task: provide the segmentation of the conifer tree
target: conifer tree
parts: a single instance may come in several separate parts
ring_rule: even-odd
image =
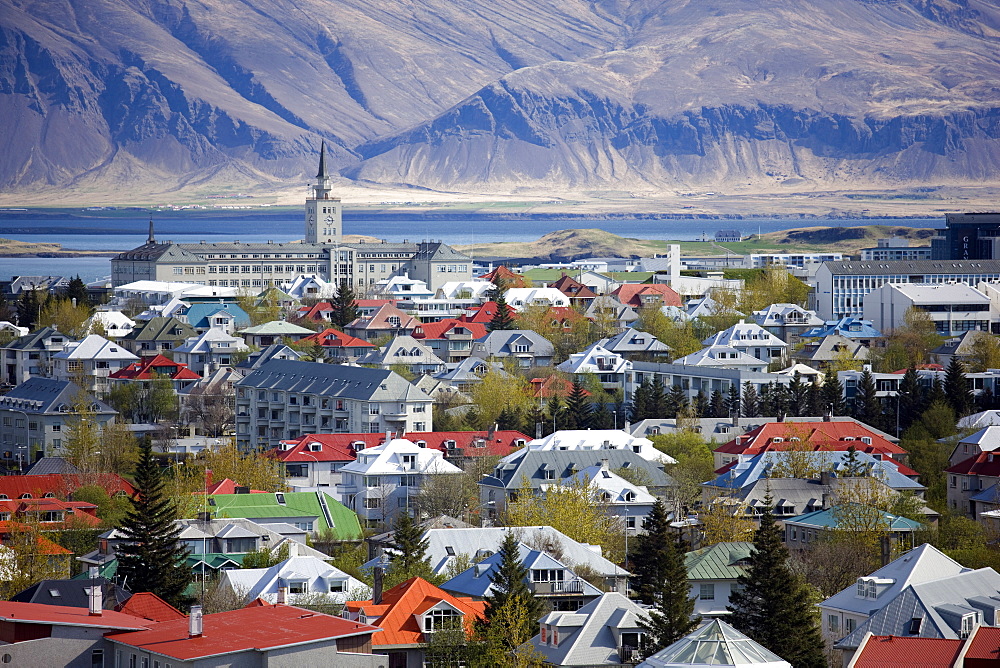
[[[591,411],[588,416],[588,428],[597,430],[604,429],[613,429],[615,425],[615,416],[608,407],[604,401],[591,404]]]
[[[629,413],[629,417],[631,421],[636,422],[649,418],[649,407],[650,397],[652,390],[650,380],[644,379],[640,385],[633,391],[631,401]]]
[[[77,306],[83,306],[88,305],[89,301],[85,284],[82,280],[79,275],[69,280],[65,293],[65,298],[71,301],[75,298]]]
[[[498,567],[490,571],[492,590],[485,598],[484,618],[478,625],[481,631],[492,623],[507,603],[516,598],[528,611],[523,620],[523,628],[512,630],[514,635],[522,638],[521,642],[525,642],[535,634],[538,620],[544,611],[544,604],[533,595],[526,582],[528,570],[522,563],[519,542],[512,531],[507,531],[498,551],[499,559]]]
[[[655,419],[660,418],[669,417],[669,411],[670,409],[668,395],[662,381],[657,377],[652,381],[649,402],[649,414],[647,417]]]
[[[867,425],[877,428],[882,428],[882,406],[877,394],[875,383],[871,372],[867,368],[862,374],[858,382],[857,393],[854,400],[854,417]]]
[[[846,456],[843,463],[843,471],[840,477],[859,477],[865,474],[866,470],[858,455],[857,450],[852,444],[847,450]]]
[[[750,382],[746,381],[743,386],[741,401],[741,412],[743,417],[753,418],[761,416],[761,410],[759,398],[756,390]]]
[[[974,403],[973,393],[969,386],[964,365],[957,356],[952,356],[946,371],[944,383],[944,392],[958,419],[970,414]]]
[[[836,371],[832,367],[827,369],[822,388],[822,402],[823,404],[821,414],[825,414],[829,410],[832,416],[843,416],[847,414],[847,409],[844,397],[844,391],[843,386]]]
[[[636,593],[637,598],[644,604],[651,605],[655,599],[655,594],[660,588],[660,584],[664,578],[664,564],[667,559],[665,552],[673,538],[670,533],[668,512],[662,501],[658,497],[649,514],[643,522],[644,533],[638,535],[631,547],[628,566],[633,575],[631,586]]]
[[[739,416],[741,413],[741,395],[739,383],[730,383],[724,403],[725,414],[721,417],[729,417],[734,415]]]
[[[709,417],[710,406],[707,398],[703,392],[699,390],[692,404],[693,413],[695,417]]]
[[[421,562],[425,562],[427,558],[428,540],[422,538],[423,531],[406,511],[399,513],[393,527],[393,535],[392,548],[399,553],[394,560],[403,570],[410,571],[415,569]]]
[[[760,528],[756,531],[747,569],[737,580],[739,588],[731,593],[727,609],[732,613],[731,622],[737,629],[790,663],[797,668],[822,668],[826,666],[823,644],[805,586],[788,565],[789,552],[782,542],[782,537],[771,510],[772,499],[768,495],[761,518]]]
[[[505,299],[504,293],[499,291],[494,301],[495,301],[497,308],[496,312],[486,328],[490,331],[509,330],[516,329],[516,324],[510,308]]]
[[[717,390],[712,392],[709,402],[708,412],[710,417],[719,418],[729,417],[728,416],[725,405],[725,401],[721,392]]]
[[[677,641],[692,631],[701,621],[700,616],[692,618],[695,600],[689,596],[690,588],[685,565],[685,555],[683,544],[673,537],[669,536],[662,552],[662,559],[660,565],[660,580],[654,595],[653,608],[648,611],[646,617],[639,620],[640,626],[648,632],[643,639],[642,654],[647,657]]]
[[[822,389],[817,379],[813,382],[809,383],[807,395],[808,413],[811,416],[822,416],[826,410],[823,405],[822,396]]]
[[[134,592],[151,592],[175,606],[180,606],[184,600],[184,591],[190,582],[190,572],[185,563],[187,551],[178,539],[182,529],[173,521],[177,519],[175,504],[165,492],[160,469],[152,454],[150,442],[146,440],[142,443],[135,473],[136,496],[131,501],[131,506],[120,528],[124,541],[116,550],[118,561],[117,577],[122,586]]]
[[[976,399],[976,405],[979,410],[984,411],[995,409],[997,403],[996,396],[989,386],[985,386],[980,394]]]
[[[563,417],[560,422],[560,429],[586,429],[590,426],[589,421],[591,409],[591,404],[586,392],[582,385],[577,382],[573,382],[570,392],[566,399],[566,410]]]
[[[808,394],[809,388],[807,383],[803,381],[801,374],[796,371],[793,376],[792,380],[788,387],[788,401],[787,410],[789,415],[798,417],[805,416],[808,412]]]
[[[910,367],[905,372],[898,387],[898,416],[900,429],[903,433],[917,420],[925,409],[923,388],[919,385],[919,378],[915,368]]]
[[[24,290],[21,294],[17,303],[17,324],[30,329],[34,329],[40,314],[41,303],[37,291],[33,290]]]
[[[665,407],[665,413],[655,417],[660,417],[675,418],[687,411],[688,407],[688,401],[684,390],[678,385],[674,385],[666,396]]]
[[[951,404],[945,392],[943,384],[939,376],[935,376],[930,389],[926,394],[924,398],[924,412],[936,403],[943,403],[948,404],[951,408]]]
[[[341,281],[336,292],[330,301],[331,311],[330,317],[331,323],[341,330],[347,325],[358,317],[355,302],[355,293],[347,281]]]

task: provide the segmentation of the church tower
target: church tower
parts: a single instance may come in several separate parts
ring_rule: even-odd
[[[306,199],[305,210],[306,217],[305,236],[305,243],[340,243],[342,239],[342,206],[340,198],[330,197],[331,185],[326,163],[325,140],[321,145],[319,168],[316,177],[317,181],[313,186],[314,196]]]

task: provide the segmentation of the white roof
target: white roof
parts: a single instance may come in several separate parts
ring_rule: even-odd
[[[763,345],[784,347],[788,346],[785,342],[756,323],[749,323],[741,321],[728,328],[709,337],[702,342],[706,345],[729,345],[742,348]]]
[[[114,287],[115,292],[157,292],[178,294],[187,290],[202,287],[194,283],[141,280]]]
[[[64,344],[63,351],[55,354],[53,358],[60,359],[85,360],[119,360],[134,361],[140,359],[117,343],[110,341],[98,335],[91,334],[78,342],[71,342]]]
[[[525,447],[530,450],[609,450],[626,449],[631,450],[646,460],[670,464],[676,463],[675,459],[657,450],[650,439],[640,436],[635,436],[623,430],[559,430],[540,439],[531,440]],[[522,451],[518,450],[501,459],[502,463],[519,459]]]
[[[475,280],[469,281],[459,281],[447,282],[440,286],[435,294],[436,298],[453,299],[458,298],[459,294],[464,291],[468,291],[473,299],[482,299],[487,292],[495,289],[495,285],[489,281]]]
[[[583,352],[571,354],[567,360],[558,365],[557,369],[569,373],[624,373],[632,368],[632,363],[619,354],[610,351],[598,345],[594,344]]]
[[[311,556],[293,556],[269,568],[226,570],[222,571],[223,584],[238,593],[245,594],[245,600],[249,601],[260,598],[272,603],[276,601],[279,587],[288,587],[289,581],[307,581],[307,596],[322,593],[329,594],[343,601],[351,590],[366,587],[364,583],[318,558]],[[342,593],[330,594],[330,585],[335,582],[343,583]],[[290,594],[288,603],[294,603],[296,594]]]
[[[187,353],[211,353],[214,347],[234,348],[238,350],[244,350],[248,347],[242,338],[227,334],[224,330],[212,327],[199,336],[187,338],[183,344],[175,348],[174,352]]]
[[[505,299],[510,306],[516,310],[521,310],[526,306],[538,302],[546,302],[550,305],[559,307],[564,306],[569,306],[569,298],[557,289],[553,288],[510,288],[505,293]]]
[[[728,665],[758,668],[792,668],[791,664],[738,631],[727,623],[718,619],[712,619],[692,633],[646,659],[636,668],[673,668]]]
[[[887,284],[887,289],[895,290],[906,296],[916,303],[923,303],[948,304],[961,302],[966,303],[979,303],[988,308],[990,300],[985,294],[965,283],[949,284],[894,284]]]
[[[646,487],[635,485],[610,470],[599,465],[593,465],[578,471],[570,480],[589,481],[590,486],[608,494],[606,502],[612,505],[653,505],[657,498],[647,492]]]
[[[129,333],[135,326],[135,322],[120,311],[97,311],[89,320],[89,329],[92,329],[94,324],[99,322],[104,329],[106,334],[110,335],[119,336]]]
[[[797,372],[804,378],[813,378],[818,379],[820,384],[822,384],[824,377],[823,372],[808,366],[800,363],[796,363],[787,368],[773,373],[780,375],[794,376]]]
[[[362,450],[357,453],[357,459],[340,469],[345,472],[367,475],[379,475],[461,473],[462,469],[445,460],[441,451],[431,448],[423,448],[406,439],[393,439],[378,446]],[[403,455],[416,455],[414,468],[404,468]]]
[[[750,368],[750,370],[766,371],[768,363],[758,358],[748,354],[737,348],[727,345],[711,345],[696,352],[674,360],[673,364],[692,366],[706,366],[722,368]]]
[[[961,429],[978,429],[986,426],[995,425],[1000,425],[1000,410],[986,410],[961,418],[956,425]]]
[[[14,324],[8,321],[0,321],[0,331],[5,330],[11,330],[18,337],[27,335],[29,332],[29,328],[25,327],[21,327]]]
[[[817,315],[815,311],[805,309],[796,304],[782,303],[772,304],[763,310],[754,311],[752,315],[757,323],[763,326],[770,325],[786,325],[790,314],[797,314],[801,318],[796,320],[795,325],[820,326],[824,325],[824,320]]]
[[[958,444],[966,444],[975,445],[983,452],[991,452],[1000,448],[1000,426],[991,425],[981,428],[976,432],[960,440]]]

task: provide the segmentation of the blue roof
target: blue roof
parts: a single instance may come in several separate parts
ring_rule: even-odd
[[[997,492],[998,494],[997,485],[995,484],[978,492],[970,497],[970,500],[979,502],[996,503],[998,499]]]
[[[828,509],[808,513],[784,520],[785,525],[791,523],[833,529],[838,528],[838,522],[836,509],[842,506],[835,506]],[[891,530],[900,531],[915,531],[924,527],[920,522],[872,508],[879,513],[882,518],[887,521]],[[845,505],[860,505],[851,503]]]
[[[227,313],[235,319],[235,328],[249,327],[251,323],[249,315],[238,305],[234,303],[205,302],[192,304],[184,314],[188,322],[192,327],[203,328],[211,326],[210,317],[220,311]]]
[[[771,469],[789,455],[781,451],[768,451],[749,458],[742,458],[731,468],[713,480],[702,484],[706,486],[733,489],[743,489],[768,476]],[[869,453],[855,451],[856,459],[868,470],[877,471],[880,479],[889,487],[896,490],[923,490],[924,486],[899,472],[897,463],[887,459],[877,459]],[[848,453],[844,451],[816,451],[817,464],[821,461],[827,465],[822,467],[830,471],[836,476],[844,470]]]
[[[854,317],[845,317],[839,320],[826,321],[824,325],[809,330],[800,335],[803,338],[821,338],[833,334],[839,334],[847,338],[878,338],[882,336],[881,332],[874,327],[872,321]]]
[[[466,570],[441,585],[442,589],[451,593],[476,598],[484,598],[493,592],[492,574],[498,567],[503,556],[498,552]],[[564,564],[542,551],[532,549],[519,542],[520,562],[530,570],[535,569],[560,569],[571,570]],[[602,592],[587,581],[580,578],[582,586],[582,594],[586,596],[600,596]],[[568,574],[563,582],[568,582],[574,578]]]

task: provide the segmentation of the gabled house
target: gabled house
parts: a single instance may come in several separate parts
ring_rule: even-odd
[[[359,359],[358,364],[372,365],[385,369],[389,369],[397,365],[401,365],[415,375],[439,373],[445,369],[445,362],[435,354],[433,350],[421,341],[410,336],[402,335],[393,338],[380,348],[372,350]]]
[[[137,323],[120,311],[112,310],[102,310],[94,313],[88,321],[88,333],[95,333],[94,328],[99,328],[107,339],[115,340],[128,334],[134,329]]]
[[[727,329],[719,332],[703,341],[706,346],[729,346],[765,362],[778,361],[785,358],[788,344],[755,322],[749,323],[742,320]]]
[[[228,335],[237,330],[250,326],[250,318],[246,311],[236,303],[220,300],[216,302],[195,302],[185,309],[181,309],[176,316],[179,320],[188,324],[200,334],[213,328],[224,330]]]
[[[352,591],[356,592],[368,588],[363,582],[313,556],[299,556],[296,552],[297,544],[290,543],[289,557],[277,564],[268,568],[247,568],[222,571],[220,586],[245,601],[260,599],[272,604],[278,602],[284,588],[285,601],[291,604],[322,601],[332,603],[343,603]]]
[[[165,378],[170,380],[176,392],[182,392],[201,379],[200,375],[192,370],[185,364],[170,359],[159,354],[142,358],[122,369],[109,375],[109,383],[122,382],[143,382],[147,383],[160,378]]]
[[[557,289],[553,288],[542,288],[527,287],[523,288],[510,288],[505,293],[505,300],[512,309],[519,312],[531,306],[539,306],[548,308],[555,307],[567,307],[571,304],[569,298]]]
[[[9,601],[35,604],[90,609],[90,587],[100,587],[102,594],[101,598],[103,610],[117,610],[131,597],[131,593],[107,578],[99,577],[86,580],[63,579],[44,579],[11,597]]]
[[[370,316],[360,317],[347,325],[344,329],[346,334],[367,341],[373,341],[387,335],[394,336],[411,335],[420,321],[391,304],[386,304],[381,307]]]
[[[790,358],[794,362],[803,364],[816,369],[824,371],[830,367],[846,361],[866,362],[870,354],[870,349],[853,339],[848,338],[838,334],[832,334],[822,338],[806,340],[802,348],[792,353]]]
[[[50,371],[51,358],[64,350],[65,344],[72,342],[72,338],[51,327],[43,327],[31,333],[12,340],[0,346],[0,355],[2,362],[0,369],[0,382],[12,386],[19,385],[34,376],[46,376]]]
[[[617,298],[622,304],[637,309],[645,307],[682,306],[681,298],[676,291],[666,284],[645,284],[625,283],[610,293]]]
[[[668,345],[661,342],[654,336],[647,332],[642,332],[629,327],[619,334],[596,341],[597,345],[613,353],[619,354],[630,360],[655,361],[669,357],[671,351]]]
[[[694,614],[706,618],[726,616],[730,614],[727,608],[730,596],[737,586],[737,579],[746,573],[750,554],[753,548],[753,542],[721,542],[711,546],[688,552],[685,556],[685,566],[695,603]]]
[[[456,320],[461,322],[481,324],[487,326],[492,322],[498,311],[498,304],[494,301],[490,300],[484,302],[480,305],[465,309],[465,312],[457,317]],[[508,305],[507,309],[509,314],[513,315],[514,313]]]
[[[366,446],[363,441],[358,449],[356,434],[307,434],[295,439],[281,441],[278,447],[271,451],[274,457],[284,463],[287,483],[294,489],[335,488],[341,481],[341,469],[347,464],[355,461],[356,451]]]
[[[530,439],[527,435],[515,430],[498,430],[492,429],[488,431],[470,431],[448,432],[444,431],[428,432],[410,432],[402,435],[408,440],[414,443],[419,447],[435,449],[443,453],[446,460],[461,467],[478,458],[497,456],[503,457],[524,446]]]
[[[619,328],[631,327],[637,322],[639,318],[637,309],[621,303],[617,298],[609,295],[602,295],[591,301],[585,313],[588,318],[597,323],[607,323]]]
[[[232,366],[234,362],[234,356],[250,350],[242,338],[227,333],[221,329],[211,328],[197,336],[186,339],[184,343],[174,349],[173,357],[176,363],[185,365],[192,371],[202,376],[207,376],[222,368]]]
[[[555,610],[574,611],[601,595],[601,590],[575,573],[571,567],[542,550],[534,549],[518,543],[520,564],[527,569],[525,584],[536,597],[544,601]],[[483,600],[494,594],[493,580],[500,566],[501,554],[496,553],[470,567],[441,585],[442,589],[457,596],[466,596],[477,600]]]
[[[570,305],[576,307],[586,307],[597,297],[597,293],[587,286],[579,281],[564,273],[561,277],[548,286],[557,289],[565,295],[570,301]]]
[[[289,295],[295,299],[300,301],[306,299],[320,299],[332,297],[335,291],[335,284],[324,280],[315,274],[305,274],[300,272],[290,281],[285,281],[282,285],[283,290]]]
[[[457,393],[468,393],[475,386],[482,382],[484,376],[488,373],[492,372],[504,377],[510,377],[501,362],[477,357],[469,357],[434,375],[433,378],[441,383],[445,383]],[[467,403],[471,400],[465,399],[458,403]],[[416,384],[421,387],[419,379]]]
[[[461,627],[470,635],[475,621],[483,617],[485,604],[467,597],[454,596],[416,576],[382,593],[376,589],[372,600],[346,601],[342,615],[346,619],[374,625],[383,631],[373,636],[372,652],[388,656],[390,668],[419,668],[424,665],[425,649],[436,629]]]
[[[839,531],[855,531],[856,522],[866,526],[875,526],[888,535],[891,550],[912,549],[914,542],[914,534],[925,528],[924,524],[908,518],[896,515],[854,502],[850,502],[826,509],[815,511],[794,517],[784,519],[785,545],[791,550],[813,549],[816,542],[824,539]],[[823,549],[822,543],[818,549]]]
[[[814,311],[808,310],[796,304],[780,303],[770,305],[764,309],[752,313],[753,320],[760,326],[766,329],[780,339],[787,342],[794,341],[805,332],[813,328],[823,326],[824,322]]]
[[[931,350],[931,360],[936,362],[946,367],[950,364],[952,358],[956,357],[966,365],[974,352],[973,345],[981,337],[989,335],[976,331],[967,331],[946,339],[941,345]]]
[[[643,608],[618,592],[607,592],[573,612],[553,611],[539,619],[539,633],[530,640],[535,651],[543,657],[545,664],[550,666],[611,667],[634,665],[645,633],[639,622],[646,614]]]
[[[582,469],[568,479],[569,484],[586,482],[605,506],[609,515],[620,518],[627,533],[633,536],[641,530],[644,522],[655,504],[656,498],[648,492],[645,486],[635,485],[608,468],[607,462],[602,462]]]
[[[252,346],[263,347],[283,343],[287,341],[294,342],[316,333],[314,331],[283,320],[276,320],[243,329],[237,332],[244,339],[246,343]]]
[[[465,322],[454,319],[446,319],[432,323],[422,323],[415,328],[412,337],[428,346],[440,359],[449,364],[460,362],[470,356],[475,341],[487,336],[487,326],[481,323]]]
[[[51,376],[59,380],[84,382],[84,388],[88,391],[104,395],[108,389],[108,376],[139,359],[118,344],[92,333],[80,341],[66,343],[61,351],[51,357]]]
[[[862,319],[858,317],[848,316],[837,320],[825,321],[823,325],[817,326],[802,333],[800,338],[823,338],[832,334],[838,334],[855,341],[869,348],[876,347],[883,338],[882,333],[874,327],[872,321]]]
[[[530,451],[575,451],[579,450],[590,451],[628,450],[649,461],[664,464],[674,464],[677,460],[657,450],[651,440],[642,436],[634,436],[623,430],[591,430],[560,430],[541,438],[532,440],[526,445]],[[514,452],[510,457],[503,459],[503,463],[520,455]]]
[[[516,273],[505,266],[501,264],[489,272],[479,277],[480,279],[491,282],[495,285],[502,285],[507,288],[518,287],[532,287],[532,281],[524,276]]]
[[[624,386],[625,376],[632,368],[632,362],[620,355],[607,350],[595,343],[582,352],[571,354],[567,360],[559,364],[556,368],[566,373],[573,374],[577,380],[583,380],[588,374],[595,374],[603,387],[607,389],[619,388]]]
[[[287,346],[280,344],[273,344],[261,350],[250,352],[248,356],[237,364],[235,368],[240,370],[246,374],[248,370],[255,370],[267,362],[273,359],[297,361],[302,357],[301,353]]]
[[[497,330],[488,333],[473,344],[471,355],[483,359],[496,358],[500,359],[511,358],[516,360],[519,368],[528,368],[546,366],[551,366],[555,351],[552,343],[532,330]]]
[[[1000,494],[997,485],[1000,480],[1000,452],[986,451],[970,457],[946,469],[945,474],[948,480],[947,495],[949,507],[977,521],[984,512],[995,511],[1000,504]]]
[[[351,336],[332,328],[326,329],[306,336],[299,340],[297,348],[301,349],[306,346],[319,345],[323,347],[327,358],[336,361],[344,361],[355,360],[375,349],[368,341]]]
[[[198,332],[190,325],[172,317],[157,316],[145,321],[140,321],[133,330],[118,340],[123,347],[137,355],[151,355],[170,350],[188,338],[196,336]]]
[[[736,369],[751,372],[767,372],[768,362],[748,354],[741,349],[727,345],[710,345],[704,349],[676,359],[672,362],[677,365]]]

